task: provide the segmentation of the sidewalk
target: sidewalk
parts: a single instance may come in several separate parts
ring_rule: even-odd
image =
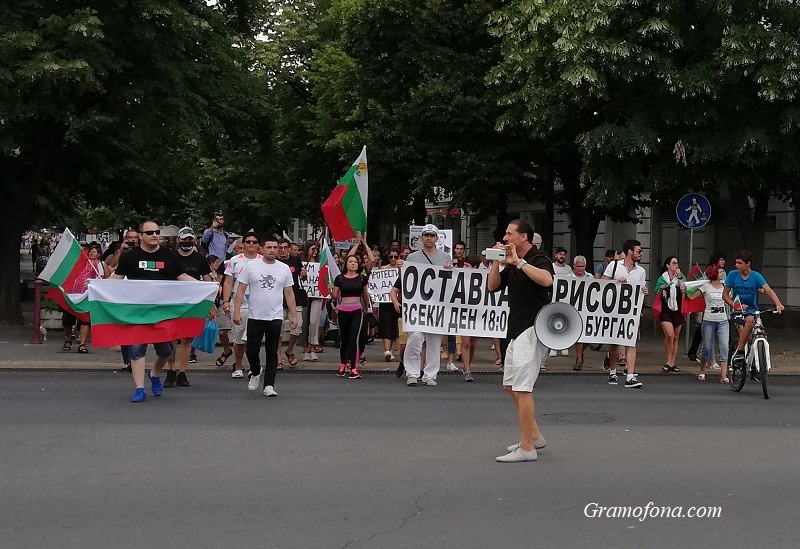
[[[77,344],[73,344],[71,353],[62,352],[63,335],[61,331],[50,330],[43,345],[29,345],[32,335],[33,302],[23,302],[23,311],[26,321],[25,326],[0,326],[0,371],[68,371],[73,370],[114,371],[122,367],[120,353],[109,349],[91,349],[90,354],[77,354]],[[800,329],[786,330],[770,328],[770,317],[766,321],[771,349],[773,375],[800,375]],[[663,338],[648,309],[642,321],[642,338],[639,342],[636,373],[663,375],[660,368],[664,363]],[[606,347],[601,352],[585,351],[583,371],[572,372],[575,359],[574,348],[566,358],[561,355],[547,359],[547,374],[596,375],[603,374],[602,365]],[[339,362],[339,351],[328,341],[317,362],[302,362],[302,349],[295,350],[299,361],[296,368],[289,368],[284,356],[284,371],[311,372],[335,372]],[[480,340],[472,370],[477,374],[500,375],[500,368],[494,365],[495,355],[489,340]],[[377,341],[366,348],[367,364],[360,370],[371,373],[394,373],[398,362],[386,363],[383,358],[383,345]],[[219,346],[214,356],[198,352],[198,364],[190,365],[190,371],[217,372],[229,372],[232,364],[231,358],[222,369],[213,364],[221,352]],[[669,375],[696,375],[700,366],[685,356],[685,338],[682,333],[677,366],[681,367],[682,373]],[[20,250],[21,278],[31,281],[34,277],[27,250]],[[447,363],[442,358],[442,374]],[[714,372],[709,370],[709,379],[714,379]]]

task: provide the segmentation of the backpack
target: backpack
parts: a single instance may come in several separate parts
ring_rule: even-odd
[[[35,274],[38,275],[43,271],[49,259],[49,256],[41,255],[36,258],[34,269],[35,267]]]

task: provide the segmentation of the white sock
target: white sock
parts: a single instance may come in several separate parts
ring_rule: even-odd
[[[609,375],[616,375],[617,373],[616,369],[610,369],[609,371]]]
[[[630,381],[635,378],[635,374],[627,374],[626,379],[626,381]]]

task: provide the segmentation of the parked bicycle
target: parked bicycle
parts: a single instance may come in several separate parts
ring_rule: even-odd
[[[761,314],[777,312],[775,307],[752,313],[735,312],[731,315],[733,319],[743,319],[748,313],[754,316],[755,323],[749,339],[745,346],[744,358],[738,357],[731,360],[729,367],[730,388],[739,393],[744,386],[748,372],[750,372],[751,380],[761,382],[764,398],[769,400],[768,383],[768,373],[771,369],[770,356],[770,349],[766,331],[761,320]],[[730,344],[729,356],[733,358],[737,348],[737,340],[733,339]]]

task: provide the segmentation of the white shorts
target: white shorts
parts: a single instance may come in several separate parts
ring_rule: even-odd
[[[244,345],[246,342],[247,323],[249,308],[242,305],[240,312],[242,319],[242,324],[238,325],[234,323],[232,324],[231,335],[234,344]]]
[[[284,318],[282,327],[283,333],[283,341],[288,343],[288,336],[298,336],[302,335],[303,323],[303,306],[296,306],[298,324],[295,329],[291,329],[289,312],[287,308],[284,308]]]
[[[534,327],[530,327],[517,337],[509,342],[505,357],[503,380],[503,385],[517,392],[531,392],[538,377],[540,364],[548,352],[546,347],[540,343],[535,333]]]

